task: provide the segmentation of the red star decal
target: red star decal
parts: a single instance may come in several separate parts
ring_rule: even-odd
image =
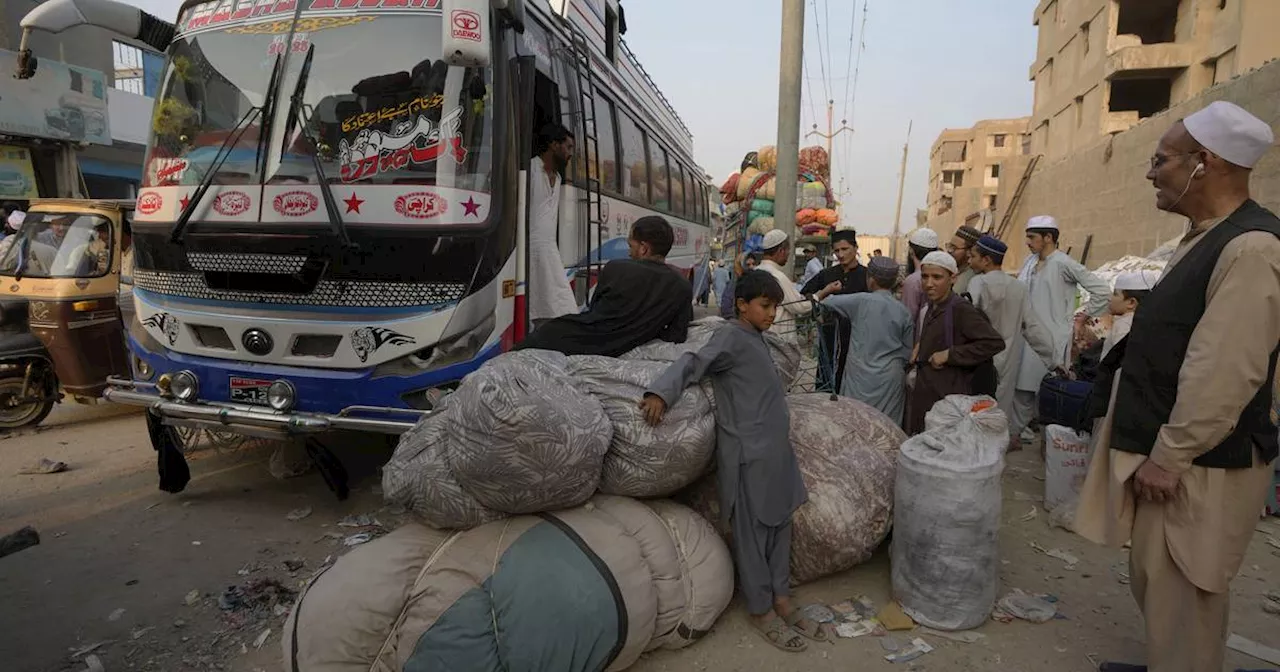
[[[474,215],[479,219],[479,211],[481,204],[475,201],[474,198],[469,196],[467,200],[461,203],[464,208],[464,217]]]
[[[186,209],[188,205],[190,200],[188,195],[183,195],[180,201],[180,212]]]
[[[355,213],[360,214],[360,206],[365,202],[363,199],[359,199],[357,195],[353,192],[349,198],[344,200],[346,207],[346,213]]]

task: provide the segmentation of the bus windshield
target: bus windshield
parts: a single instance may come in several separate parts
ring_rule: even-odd
[[[288,66],[280,75],[272,119],[252,121],[229,150],[213,184],[306,184],[318,181],[311,156],[314,146],[330,183],[357,185],[431,185],[490,192],[491,70],[448,66],[441,58],[441,15],[431,0],[384,0],[395,7],[371,8],[363,1],[357,10],[335,8],[335,0],[309,0],[294,22],[295,5],[288,1],[286,11],[274,11],[275,5],[243,0],[238,4],[219,2],[190,5],[182,13],[155,110],[144,186],[195,185],[208,173],[219,150],[249,110],[262,104],[278,58],[287,58]],[[266,156],[280,155],[259,173],[259,136],[265,124],[267,135],[261,149]],[[293,92],[302,91],[301,109],[290,110]],[[301,67],[309,52],[313,62],[304,74]],[[243,9],[253,16],[235,21]],[[355,4],[336,0],[337,6]]]

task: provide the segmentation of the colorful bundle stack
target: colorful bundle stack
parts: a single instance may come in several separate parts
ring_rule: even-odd
[[[741,210],[741,218],[737,220],[741,236],[766,233],[774,228],[775,217],[777,150],[772,146],[764,146],[754,153],[755,165],[747,164],[740,174],[732,175],[720,189],[725,203]],[[830,168],[828,153],[822,148],[815,146],[802,149],[799,156],[799,180],[797,184],[797,213],[796,222],[800,235],[827,238],[839,219],[828,187]]]

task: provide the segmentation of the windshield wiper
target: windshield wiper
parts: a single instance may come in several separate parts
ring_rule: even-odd
[[[310,120],[306,116],[303,104],[306,84],[308,80],[315,50],[314,43],[309,46],[298,76],[290,101],[281,148],[282,157],[287,153],[295,127],[297,125],[300,134],[309,145],[311,160],[318,179],[327,216],[334,236],[338,238],[344,248],[350,250],[358,249],[358,245],[351,240],[340,213],[320,156],[319,142],[311,133],[309,127]]]
[[[274,93],[280,72],[281,54],[277,54],[269,80],[267,91],[264,97],[263,105],[251,107],[232,128],[216,153],[209,169],[188,201],[170,232],[170,243],[182,244],[186,230],[196,207],[207,192],[225,160],[229,157],[231,148],[238,146],[240,139],[255,119],[261,118],[265,121],[260,126],[257,151],[255,158],[261,157],[266,135],[261,127],[270,120],[269,111],[273,106]]]

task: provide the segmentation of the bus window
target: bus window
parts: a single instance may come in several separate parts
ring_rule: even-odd
[[[652,202],[656,209],[671,211],[670,192],[668,181],[667,152],[650,136],[648,145],[649,151],[649,160]]]
[[[681,165],[673,162],[671,165],[670,186],[671,200],[671,209],[673,213],[682,216],[686,216],[685,195],[685,171]]]
[[[618,185],[617,154],[618,148],[616,138],[613,114],[614,110],[614,105],[597,90],[595,108],[595,116],[599,157],[601,187],[603,191],[611,193],[620,193]]]
[[[645,136],[628,114],[619,111],[617,117],[623,168],[622,177],[625,197],[641,203],[649,203],[649,176],[645,148]]]

